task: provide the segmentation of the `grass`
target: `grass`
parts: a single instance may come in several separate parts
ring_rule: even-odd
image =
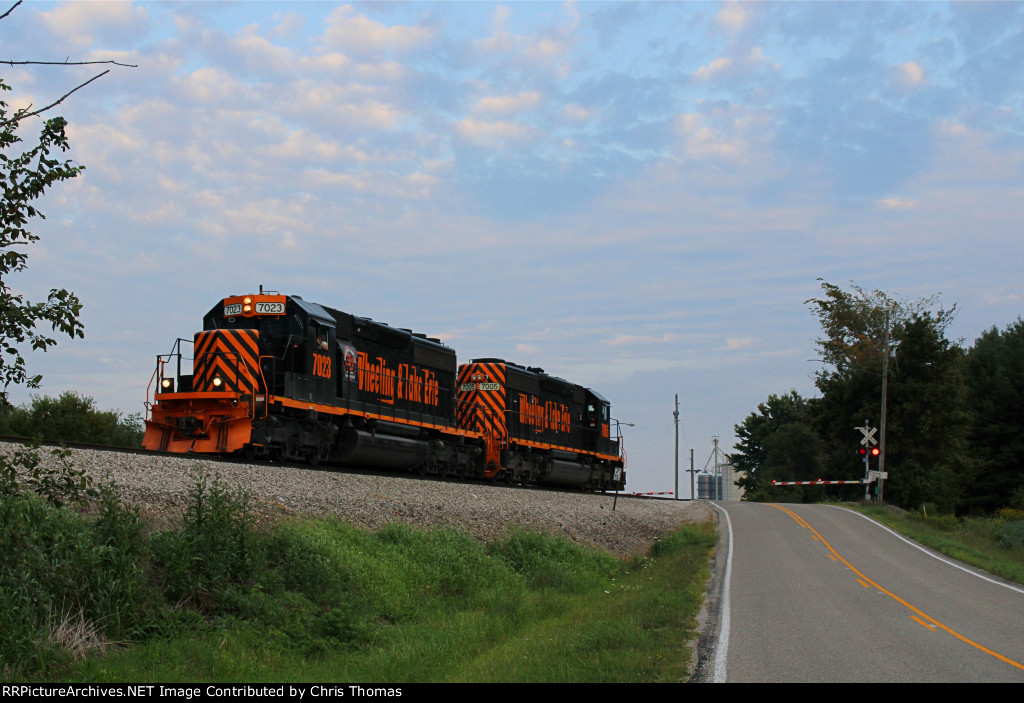
[[[454,530],[423,531],[396,524],[371,534],[334,519],[284,525],[271,536],[277,546],[285,547],[274,587],[268,584],[234,592],[221,615],[208,620],[202,631],[145,643],[105,657],[92,659],[63,672],[70,680],[201,682],[337,681],[376,682],[582,682],[681,681],[689,677],[687,642],[695,637],[695,615],[701,605],[715,526],[686,527],[668,537],[650,556],[624,561],[561,539],[525,533],[485,546]]]
[[[197,475],[180,527],[154,534],[106,488],[86,511],[81,501],[50,501],[11,482],[0,503],[0,678],[15,680],[106,682],[640,682],[685,680],[714,539],[714,524],[684,527],[664,538],[646,555],[624,560],[561,538],[521,531],[486,545],[457,530],[423,530],[395,523],[372,533],[336,519],[295,521],[257,530],[244,495],[230,493],[216,477]]]
[[[1020,536],[1024,527],[1024,512],[1006,509],[993,516],[960,518],[949,515],[937,515],[934,510],[898,512],[880,506],[854,506],[857,510],[900,533],[935,550],[1010,581],[1024,584],[1024,540]]]

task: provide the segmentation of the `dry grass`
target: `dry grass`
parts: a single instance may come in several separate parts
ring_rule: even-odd
[[[89,655],[95,654],[105,656],[110,643],[104,638],[95,624],[85,618],[83,612],[79,611],[77,613],[67,612],[62,613],[57,617],[51,619],[47,642],[50,647],[64,651],[75,661],[82,661]]]

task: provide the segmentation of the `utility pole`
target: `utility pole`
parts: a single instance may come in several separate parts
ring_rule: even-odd
[[[673,413],[675,428],[675,499],[679,500],[679,421],[678,398],[678,393],[675,396],[675,409]]]
[[[694,467],[694,451],[692,447],[690,450],[690,467],[689,471],[691,475],[691,500],[696,499],[694,487],[694,478],[696,471]]]
[[[720,481],[719,472],[718,449],[719,438],[716,436],[713,437],[713,442],[714,450],[713,448],[714,462],[713,471],[715,500],[720,500],[721,498],[719,488]]]
[[[887,394],[887,375],[889,356],[890,333],[889,329],[890,321],[888,309],[886,313],[885,334],[883,353],[882,397],[881,411],[878,470],[879,474],[878,483],[878,503],[884,503],[884,479],[882,478],[885,474],[886,428]]]

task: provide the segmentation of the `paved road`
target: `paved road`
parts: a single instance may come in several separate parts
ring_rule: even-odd
[[[928,551],[854,512],[830,506],[723,502],[721,520],[724,534],[731,524],[732,553],[715,557],[723,577],[715,608],[722,626],[714,653],[706,657],[697,680],[724,680],[730,682],[903,682],[926,681],[987,682],[1024,682],[1024,588],[964,570],[963,565]],[[727,564],[732,572],[724,579]]]

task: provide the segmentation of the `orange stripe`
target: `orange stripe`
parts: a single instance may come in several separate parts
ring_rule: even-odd
[[[379,419],[397,422],[403,424],[433,429],[437,429],[449,434],[480,439],[485,438],[482,434],[457,427],[410,420],[400,417],[355,410],[334,406],[293,400],[286,398],[271,395],[268,399],[268,405],[278,403],[286,407],[301,409],[312,409],[317,411],[335,415],[349,415],[374,419]]]
[[[562,450],[613,461],[621,461],[623,458],[615,455],[608,455],[576,448],[517,439],[514,439],[509,443],[514,446],[519,445],[532,447],[534,448]]]

